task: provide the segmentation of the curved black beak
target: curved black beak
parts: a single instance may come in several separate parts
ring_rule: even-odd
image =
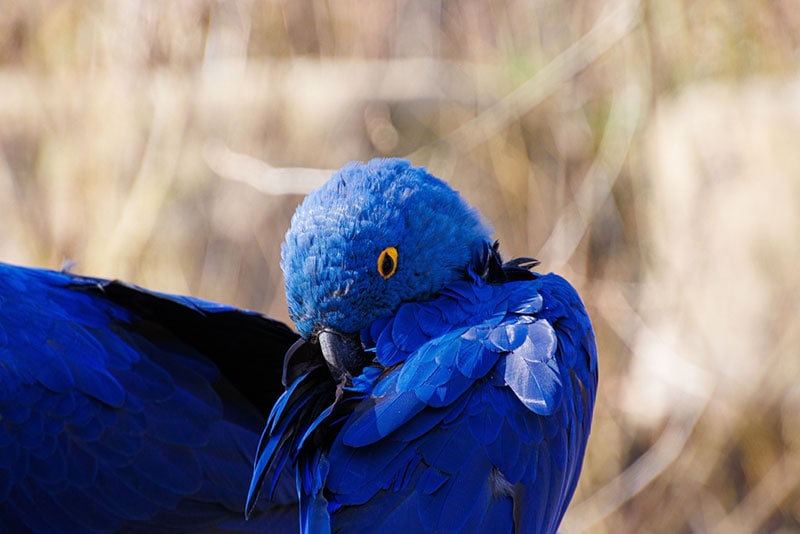
[[[363,349],[358,333],[346,335],[330,329],[323,329],[317,333],[317,338],[325,360],[334,378],[339,381],[346,375],[353,376],[358,375],[370,359]]]

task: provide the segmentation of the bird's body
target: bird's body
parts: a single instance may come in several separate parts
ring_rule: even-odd
[[[303,532],[555,532],[576,486],[590,429],[597,379],[596,348],[589,318],[576,292],[559,276],[530,273],[531,260],[503,263],[478,215],[441,181],[401,160],[374,160],[366,165],[348,165],[298,207],[282,253],[290,312],[304,339],[287,357],[285,372],[287,391],[275,405],[261,443],[250,494],[251,505],[262,486],[282,485],[287,465],[295,470]]]
[[[0,264],[0,532],[198,531],[255,529],[273,524],[296,529],[296,512],[281,513],[296,498],[290,493],[282,492],[274,505],[258,506],[254,522],[244,523],[242,510],[253,457],[264,415],[279,394],[282,356],[297,336],[285,326],[256,314],[191,298],[153,293],[125,284],[55,272]],[[258,389],[246,381],[258,379]]]
[[[575,489],[589,432],[597,382],[597,362],[592,326],[577,293],[561,277],[530,272],[536,261],[524,259],[504,263],[481,218],[445,183],[400,159],[348,165],[298,207],[281,254],[290,314],[300,333],[258,314],[191,298],[156,293],[122,283],[0,264],[0,532],[198,531],[334,532],[555,532]],[[267,411],[270,417],[258,443]],[[245,499],[250,522],[244,522]]]

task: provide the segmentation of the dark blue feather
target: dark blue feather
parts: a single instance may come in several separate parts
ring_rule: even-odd
[[[565,359],[559,332],[564,329],[584,329],[583,338],[592,334],[578,301],[567,307],[559,305],[548,308],[546,296],[568,285],[550,274],[528,282],[517,282],[491,289],[492,298],[503,300],[503,305],[479,303],[486,319],[463,314],[466,303],[452,303],[458,311],[438,326],[428,324],[425,329],[438,335],[397,335],[395,320],[381,320],[363,334],[366,343],[375,338],[377,360],[388,345],[396,365],[377,372],[374,366],[352,380],[352,391],[367,396],[354,404],[342,427],[332,427],[327,452],[320,456],[316,447],[326,441],[303,445],[314,454],[307,456],[301,451],[286,452],[296,457],[304,494],[310,495],[304,525],[331,524],[333,529],[359,532],[364,523],[389,530],[484,531],[488,525],[510,525],[520,532],[552,532],[556,527],[574,490],[586,440],[596,379],[591,369],[581,366],[581,357]],[[441,302],[466,297],[464,285],[458,284],[457,291],[445,291],[439,300],[423,304],[428,310],[444,308]],[[279,448],[288,446],[281,429],[273,425],[267,443]],[[417,304],[407,303],[399,320],[412,321]],[[285,402],[279,402],[273,416],[289,418]],[[325,414],[314,421],[314,432],[319,432],[330,418]],[[586,363],[594,360],[593,346],[582,344],[589,352],[582,357]],[[329,458],[324,470],[314,463]],[[511,310],[498,320],[497,309]],[[518,296],[519,291],[533,293],[535,297]],[[539,310],[529,316],[521,312]],[[565,365],[572,359],[575,369]],[[572,395],[580,397],[575,405]]]
[[[0,265],[0,418],[0,531],[66,532],[77,531],[203,531],[219,528],[234,530],[263,530],[271,526],[283,532],[297,530],[296,511],[288,522],[282,507],[297,505],[294,490],[280,490],[281,510],[267,502],[255,503],[251,523],[244,522],[244,501],[264,414],[283,391],[280,381],[283,354],[298,337],[286,327],[254,313],[194,299],[149,292],[129,285],[65,273]]]

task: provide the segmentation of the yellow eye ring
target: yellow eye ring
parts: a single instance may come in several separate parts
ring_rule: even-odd
[[[387,279],[394,275],[397,269],[398,261],[398,253],[397,248],[391,246],[384,249],[380,254],[377,261],[377,272],[385,279]]]

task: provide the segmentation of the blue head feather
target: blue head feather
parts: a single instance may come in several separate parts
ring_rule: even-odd
[[[308,337],[321,328],[329,328],[345,333],[359,332],[378,318],[395,311],[403,301],[428,299],[450,281],[466,277],[470,259],[490,241],[491,231],[481,220],[477,212],[443,181],[402,159],[374,159],[367,163],[352,162],[334,174],[328,182],[310,194],[297,209],[282,247],[282,266],[290,315],[301,334]],[[396,273],[386,279],[378,272],[378,258],[386,247],[395,247],[398,252]]]

